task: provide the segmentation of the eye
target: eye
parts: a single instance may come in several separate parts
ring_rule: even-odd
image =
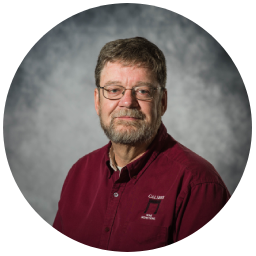
[[[116,93],[120,90],[118,89],[111,89],[113,90],[108,90],[108,92],[112,93]]]
[[[109,94],[119,94],[123,92],[121,91],[123,91],[121,87],[117,86],[106,86],[105,89],[108,93]]]
[[[139,87],[135,89],[136,94],[142,96],[147,96],[151,95],[151,91],[149,87],[145,86],[141,87]]]
[[[142,94],[146,94],[151,93],[147,90],[143,89],[139,90],[136,92]]]

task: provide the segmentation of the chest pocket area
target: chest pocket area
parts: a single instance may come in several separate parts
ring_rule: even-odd
[[[163,241],[167,240],[167,229],[166,227],[154,226],[142,224],[131,223],[131,230],[133,235],[132,238],[139,243],[151,243],[158,240]]]
[[[140,224],[142,223],[131,222],[127,227],[123,238],[124,238],[122,246],[123,251],[137,251],[148,250],[158,248],[167,245],[168,233],[168,228],[166,227],[150,225]]]

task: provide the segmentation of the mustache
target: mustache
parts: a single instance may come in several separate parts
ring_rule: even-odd
[[[145,114],[144,114],[140,111],[137,109],[122,109],[117,111],[116,111],[112,113],[111,118],[113,119],[119,117],[126,116],[139,119],[145,119]]]

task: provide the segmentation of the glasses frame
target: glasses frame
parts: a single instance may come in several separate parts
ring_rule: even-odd
[[[135,88],[141,87],[144,85],[138,86],[134,86],[134,87],[130,89],[126,89],[126,88],[120,85],[116,85],[123,88],[123,92],[119,95],[123,95],[120,98],[114,99],[107,98],[104,93],[105,89],[106,91],[105,87],[107,86],[101,87],[102,86],[98,86],[98,88],[103,89],[103,95],[106,99],[113,100],[117,100],[121,99],[124,95],[126,90],[131,90],[133,95],[135,95],[135,97],[137,100],[148,101],[153,99],[154,97],[153,95],[151,98],[145,99],[138,99],[136,96],[135,92]],[[164,90],[166,89],[160,86],[154,87],[148,86],[155,91],[159,90],[157,89]]]

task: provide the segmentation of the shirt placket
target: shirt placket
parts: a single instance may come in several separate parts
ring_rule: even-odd
[[[118,207],[121,197],[126,185],[126,183],[117,183],[115,182],[112,188],[110,196],[106,213],[103,226],[102,229],[100,243],[100,248],[104,249],[108,249],[108,246],[115,218]]]

